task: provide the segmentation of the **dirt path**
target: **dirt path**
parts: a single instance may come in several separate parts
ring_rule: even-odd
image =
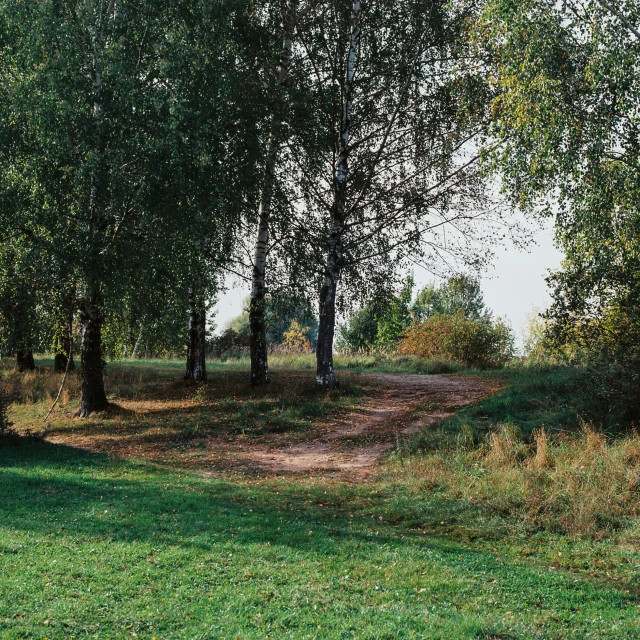
[[[395,445],[399,437],[408,435],[426,425],[434,423],[452,414],[462,406],[473,403],[499,389],[494,382],[447,375],[362,374],[381,383],[382,391],[372,400],[364,411],[330,425],[318,436],[307,442],[284,446],[258,446],[246,451],[235,451],[236,464],[258,467],[268,471],[302,473],[318,472],[329,475],[362,477],[367,474],[378,461],[383,453]],[[422,409],[418,418],[414,413],[418,407]]]
[[[189,418],[176,429],[172,422],[153,419],[156,411],[187,415],[197,409],[192,400],[181,396],[183,389],[178,387],[179,394],[175,398],[146,401],[120,401],[125,414],[104,422],[99,416],[95,423],[72,421],[71,428],[56,429],[48,439],[53,443],[69,445],[124,458],[145,459],[173,466],[184,466],[199,469],[203,475],[214,475],[222,471],[257,471],[268,474],[285,473],[353,478],[362,478],[372,471],[384,453],[395,446],[399,439],[452,414],[462,406],[476,402],[501,388],[495,382],[453,375],[360,374],[375,390],[363,406],[336,420],[317,421],[312,428],[297,432],[274,432],[258,437],[238,433],[236,429],[189,434],[185,437],[184,424],[189,424]]]

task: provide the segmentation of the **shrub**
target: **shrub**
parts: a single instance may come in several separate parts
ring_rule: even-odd
[[[310,327],[301,327],[299,322],[294,319],[291,323],[288,330],[283,333],[283,343],[280,345],[283,352],[295,354],[311,353],[311,344],[307,336]]]
[[[402,354],[413,355],[428,359],[439,358],[462,362],[468,367],[487,368],[496,368],[502,366],[513,357],[514,347],[513,335],[510,327],[501,320],[492,321],[486,318],[478,319],[466,318],[461,311],[454,315],[435,314],[422,323],[414,325],[405,335],[399,345],[398,351]]]
[[[209,341],[208,348],[208,355],[211,357],[224,360],[228,358],[241,357],[249,353],[250,341],[250,336],[248,331],[237,331],[229,326],[220,336],[215,336]]]

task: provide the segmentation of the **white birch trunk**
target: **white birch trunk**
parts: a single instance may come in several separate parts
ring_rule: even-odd
[[[135,359],[137,357],[139,350],[142,338],[144,326],[142,325],[141,325],[139,333],[132,352],[131,355],[131,359]]]
[[[284,27],[282,56],[276,74],[276,82],[279,98],[277,112],[273,115],[267,150],[265,169],[258,215],[257,231],[254,252],[250,306],[251,360],[251,381],[255,386],[269,383],[269,377],[265,319],[266,293],[265,279],[268,249],[272,199],[275,181],[275,172],[282,135],[282,113],[285,102],[285,92],[292,56],[298,0],[288,0],[283,17]]]
[[[335,330],[335,311],[337,288],[343,263],[343,238],[345,219],[347,192],[347,180],[349,173],[349,160],[351,125],[353,104],[353,83],[357,67],[360,42],[360,17],[361,7],[360,0],[353,0],[352,7],[350,40],[343,91],[342,117],[339,150],[334,181],[334,196],[332,210],[332,227],[330,233],[323,286],[320,291],[319,326],[316,352],[317,362],[316,387],[331,389],[338,385],[333,364],[333,345]]]

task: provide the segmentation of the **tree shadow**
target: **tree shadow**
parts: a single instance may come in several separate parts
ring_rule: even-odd
[[[439,595],[465,600],[465,576],[478,577],[482,586],[504,581],[506,570],[519,575],[514,584],[527,586],[516,594],[523,607],[534,606],[544,597],[554,599],[553,607],[580,606],[582,602],[595,600],[603,587],[561,572],[551,572],[517,561],[499,559],[487,544],[469,547],[437,522],[447,520],[447,527],[457,517],[454,505],[438,502],[421,511],[409,502],[393,512],[379,512],[390,502],[385,494],[372,503],[370,487],[340,483],[301,483],[282,480],[233,482],[176,472],[145,463],[125,462],[75,448],[47,443],[0,449],[0,516],[3,528],[26,535],[24,550],[0,539],[0,553],[22,563],[29,560],[29,545],[45,539],[81,553],[96,549],[107,554],[107,545],[123,558],[129,556],[147,581],[163,574],[175,558],[210,565],[211,576],[217,574],[221,555],[241,554],[244,570],[277,572],[284,558],[314,568],[334,590],[344,589],[335,571],[361,571],[364,566],[380,585],[359,583],[352,588],[384,593],[387,562],[413,582],[424,564],[430,566]],[[634,600],[634,594],[623,594],[618,584],[607,592],[621,607]],[[495,544],[508,541],[507,533],[495,535]],[[269,580],[263,583],[277,589]]]
[[[443,540],[436,529],[430,532],[414,530],[416,519],[382,521],[368,507],[367,488],[347,483],[300,484],[293,479],[276,478],[271,482],[248,483],[201,477],[147,463],[118,460],[109,456],[69,446],[34,442],[26,446],[0,448],[0,475],[3,497],[0,509],[4,526],[44,535],[68,532],[87,538],[93,537],[115,541],[133,541],[207,548],[228,536],[240,544],[268,543],[331,553],[331,542],[347,538],[379,545],[433,545],[444,552],[452,543]],[[430,520],[441,518],[448,507],[444,506]]]

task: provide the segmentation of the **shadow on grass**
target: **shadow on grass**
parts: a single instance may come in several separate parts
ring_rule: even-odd
[[[268,389],[251,387],[238,373],[230,374],[215,375],[208,385],[195,385],[179,381],[157,385],[152,384],[139,392],[137,403],[114,397],[112,401],[124,403],[126,410],[112,415],[97,414],[86,420],[70,420],[60,414],[52,421],[50,434],[60,442],[79,444],[101,452],[183,466],[209,468],[212,458],[219,458],[217,448],[209,449],[209,460],[202,460],[190,455],[189,447],[205,448],[210,439],[222,437],[231,443],[241,436],[243,441],[266,437],[271,439],[281,433],[286,437],[316,429],[358,408],[363,397],[375,391],[376,385],[347,380],[341,389],[331,394],[319,394],[315,392],[313,381],[298,373],[277,373]],[[227,467],[226,460],[221,465]]]
[[[367,508],[366,488],[337,483],[314,486],[308,483],[301,485],[282,478],[268,482],[236,483],[182,474],[149,464],[121,461],[108,456],[62,445],[32,443],[0,448],[0,474],[3,498],[0,510],[4,526],[46,535],[70,533],[77,536],[113,541],[132,541],[207,548],[212,544],[202,541],[222,535],[239,544],[271,543],[327,553],[337,552],[336,542],[346,537],[383,545],[425,544],[427,531],[411,531],[411,525],[419,524],[413,518],[381,522],[378,509]],[[448,546],[441,539],[436,545],[443,550]],[[438,511],[437,518],[443,517],[446,507]],[[402,525],[402,536],[394,529]]]
[[[0,542],[0,560],[30,576],[30,558],[38,567],[30,602],[43,613],[49,605],[38,600],[39,587],[55,569],[58,582],[72,581],[87,603],[63,624],[95,621],[95,606],[102,603],[131,601],[130,619],[147,610],[136,599],[141,592],[155,604],[162,593],[162,615],[175,612],[176,602],[187,602],[184,612],[197,617],[186,623],[182,609],[176,622],[169,618],[169,637],[196,637],[192,626],[213,613],[210,605],[195,613],[202,590],[220,595],[217,611],[228,617],[231,598],[246,630],[256,628],[256,610],[272,619],[290,613],[298,590],[312,603],[295,600],[295,616],[272,637],[393,638],[413,627],[421,638],[485,638],[491,629],[508,639],[514,603],[531,624],[543,607],[548,625],[562,619],[562,629],[587,629],[591,619],[602,611],[608,616],[634,616],[633,595],[577,578],[572,574],[523,563],[496,552],[492,545],[512,543],[503,532],[490,544],[468,546],[463,524],[475,518],[473,511],[444,501],[423,501],[373,485],[284,480],[228,482],[176,472],[143,463],[126,462],[55,444],[0,448],[0,524],[10,535]],[[316,631],[318,623],[354,633],[350,635]],[[185,579],[186,591],[176,592],[175,574]],[[115,610],[102,617],[117,626],[121,621]],[[247,637],[265,637],[264,628],[243,634]],[[581,612],[579,617],[559,618],[556,612]],[[121,593],[118,586],[126,579],[129,591]],[[374,629],[360,633],[370,619]],[[8,618],[3,623],[17,626],[20,621]],[[51,550],[46,558],[39,555],[44,547]],[[378,633],[382,624],[389,628],[385,634]],[[397,619],[389,617],[389,611],[399,612]],[[225,637],[237,637],[227,627]],[[569,637],[560,633],[544,637]]]

